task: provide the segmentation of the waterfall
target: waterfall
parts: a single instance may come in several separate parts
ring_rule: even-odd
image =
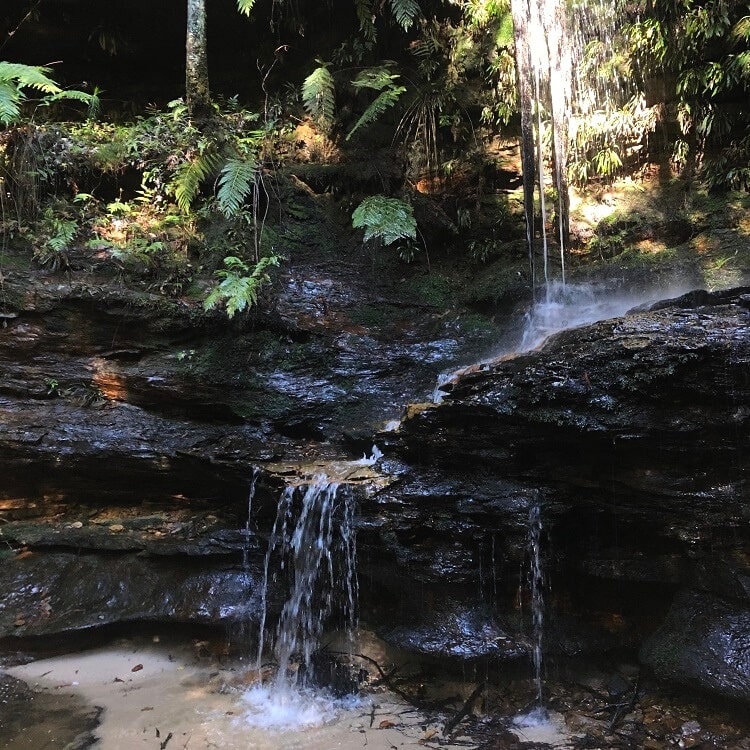
[[[243,569],[246,570],[249,568],[249,555],[251,547],[251,540],[254,536],[254,532],[251,528],[253,508],[253,502],[260,470],[256,467],[253,471],[253,474],[248,494],[247,514],[245,526],[242,532],[245,539],[242,552],[242,561]]]
[[[535,236],[535,191],[538,189],[544,284],[546,288],[550,281],[544,158],[545,118],[551,135],[552,181],[557,193],[556,211],[561,281],[565,284],[565,251],[569,238],[569,190],[567,173],[571,117],[577,112],[589,113],[606,104],[611,104],[611,92],[600,91],[596,81],[589,81],[584,78],[582,61],[586,47],[591,40],[611,40],[615,16],[613,0],[592,0],[588,3],[566,3],[562,0],[511,0],[511,11],[514,27],[517,85],[521,123],[521,160],[531,288],[535,300],[537,283]]]
[[[529,510],[529,519],[528,542],[530,558],[530,564],[529,579],[531,595],[532,635],[532,658],[536,691],[537,709],[544,712],[542,664],[542,653],[544,622],[544,594],[543,590],[544,578],[540,546],[541,542],[542,523],[540,503],[536,501]]]
[[[316,475],[307,484],[285,488],[281,494],[265,558],[258,660],[260,667],[269,637],[266,628],[269,585],[285,583],[288,590],[275,631],[270,636],[270,644],[277,664],[274,690],[282,695],[303,684],[314,671],[313,657],[319,646],[324,626],[336,608],[349,632],[353,631],[356,621],[357,580],[355,565],[356,542],[353,523],[354,501],[350,492],[340,490],[340,484],[324,475]]]
[[[527,583],[530,596],[531,618],[531,653],[535,691],[535,706],[529,711],[516,717],[513,723],[520,727],[538,726],[548,723],[549,714],[544,704],[543,685],[544,592],[544,568],[541,548],[543,525],[540,500],[537,493],[529,509],[527,537],[527,549],[529,560]]]

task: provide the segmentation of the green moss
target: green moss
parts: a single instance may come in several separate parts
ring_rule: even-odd
[[[400,317],[403,316],[403,312],[396,307],[388,304],[377,305],[364,305],[352,311],[349,317],[355,323],[370,328],[380,328],[385,327],[391,324]]]
[[[426,275],[413,277],[402,284],[401,296],[405,301],[417,303],[439,308],[449,308],[453,300],[454,286],[450,279],[438,273],[431,273]]]

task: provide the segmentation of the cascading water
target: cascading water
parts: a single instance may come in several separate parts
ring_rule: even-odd
[[[354,628],[356,615],[357,582],[355,567],[356,542],[353,527],[354,504],[349,492],[340,492],[340,485],[325,476],[317,476],[307,485],[286,488],[281,495],[265,561],[263,605],[264,609],[258,657],[260,664],[266,643],[265,629],[268,585],[284,574],[289,577],[289,592],[281,612],[272,645],[277,664],[276,687],[281,691],[299,684],[298,674],[309,675],[312,669],[312,657],[317,648],[326,621],[336,603],[349,631]],[[293,518],[295,498],[301,494],[301,506],[296,522]],[[294,657],[300,661],[296,675],[291,668]]]
[[[250,488],[248,494],[248,505],[246,521],[243,533],[245,540],[242,553],[243,557],[242,562],[244,571],[249,568],[249,555],[251,547],[251,540],[254,534],[251,528],[253,509],[253,502],[255,494],[257,482],[260,473],[258,468],[254,468]]]
[[[532,626],[532,658],[534,670],[534,677],[536,688],[537,710],[544,712],[542,666],[544,618],[544,596],[543,589],[544,579],[540,546],[542,528],[541,507],[537,500],[531,507],[529,513],[529,526],[528,539],[530,559],[530,579]]]
[[[605,42],[612,39],[612,26],[616,17],[612,0],[593,0],[587,3],[566,3],[561,0],[510,0],[514,27],[517,82],[521,120],[521,158],[531,284],[535,300],[537,286],[534,208],[534,194],[538,189],[544,283],[546,288],[550,281],[544,158],[545,128],[551,133],[552,179],[557,195],[556,214],[557,218],[561,281],[565,283],[565,253],[569,232],[569,195],[567,171],[572,119],[578,114],[588,116],[601,108],[614,106],[612,92],[585,78],[587,67],[581,63],[592,39]]]
[[[548,721],[549,715],[544,705],[543,686],[543,647],[544,625],[544,571],[541,545],[543,525],[541,507],[537,496],[529,509],[527,540],[529,567],[527,578],[530,596],[531,618],[531,652],[536,696],[533,710],[515,718],[514,723],[518,726],[533,726]]]
[[[339,482],[321,474],[312,477],[308,483],[286,487],[281,493],[265,559],[258,655],[259,673],[268,649],[276,665],[275,675],[269,684],[253,688],[246,697],[254,716],[253,723],[271,727],[303,726],[323,722],[336,707],[330,696],[305,690],[315,679],[315,655],[320,648],[320,639],[329,620],[337,617],[348,633],[350,643],[356,622],[357,580],[355,564],[356,544],[353,521],[355,505],[352,493]],[[267,627],[270,590],[286,586],[287,592],[276,627],[269,633]]]

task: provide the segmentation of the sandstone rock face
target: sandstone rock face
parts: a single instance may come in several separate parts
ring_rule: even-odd
[[[398,479],[379,496],[377,545],[420,583],[391,580],[415,639],[420,631],[420,609],[438,609],[446,596],[464,603],[481,600],[522,621],[529,551],[527,533],[529,507],[539,503],[544,521],[542,557],[554,599],[547,603],[547,650],[563,655],[627,645],[636,647],[664,623],[643,654],[659,675],[746,700],[748,687],[741,681],[743,650],[742,614],[750,604],[750,543],[747,483],[750,464],[750,304],[746,289],[712,295],[700,292],[620,318],[557,334],[538,350],[461,371],[443,386],[446,394],[441,404],[409,407],[398,430],[380,436]],[[690,608],[679,598],[670,614],[667,608],[678,590],[688,585],[693,591]],[[699,624],[686,614],[687,609],[702,612]],[[664,657],[664,642],[674,651]]]
[[[358,546],[361,615],[395,645],[433,657],[469,662],[523,660],[529,651],[529,512],[539,505],[544,523],[539,552],[545,573],[545,652],[549,658],[569,658],[625,647],[638,650],[660,676],[744,700],[741,615],[750,607],[750,542],[747,492],[750,420],[750,299],[745,289],[716,295],[693,294],[647,310],[558,334],[538,349],[466,369],[445,382],[443,403],[409,406],[397,430],[377,434],[383,480],[359,491]],[[280,459],[303,468],[312,457],[336,458],[354,448],[357,457],[371,445],[372,425],[418,392],[428,395],[434,373],[471,347],[442,322],[394,323],[401,338],[354,323],[346,286],[321,279],[314,283],[289,281],[276,310],[263,313],[250,328],[227,332],[177,313],[160,327],[131,300],[71,300],[71,290],[19,313],[1,330],[0,451],[3,560],[0,636],[8,639],[73,631],[119,622],[170,621],[223,626],[257,621],[265,545],[284,483],[302,481],[277,469]],[[250,523],[248,496],[254,466],[260,468]],[[268,599],[277,610],[279,591]]]

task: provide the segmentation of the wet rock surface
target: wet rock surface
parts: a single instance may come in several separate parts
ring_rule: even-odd
[[[747,289],[721,295],[697,295],[557,335],[539,349],[462,371],[444,384],[444,403],[412,405],[397,430],[380,433],[375,440],[386,453],[378,467],[390,480],[362,494],[357,522],[362,615],[394,643],[417,653],[468,663],[514,661],[528,669],[530,605],[527,587],[529,510],[540,504],[544,521],[541,550],[548,587],[545,649],[553,663],[624,648],[635,652],[652,636],[643,658],[661,677],[747,701],[747,685],[728,675],[743,668],[739,613],[749,610],[750,550],[747,497],[750,384],[750,314]],[[279,302],[229,331],[183,302],[172,303],[110,291],[91,295],[69,283],[43,283],[0,328],[0,419],[2,587],[11,593],[0,610],[0,634],[7,639],[97,627],[108,623],[154,621],[223,624],[257,617],[264,547],[284,479],[277,462],[304,463],[316,457],[360,456],[371,447],[375,425],[395,416],[403,403],[431,392],[435,374],[481,346],[487,331],[464,336],[456,318],[397,301],[360,279],[308,269],[283,279]],[[726,645],[713,650],[682,635],[691,627],[675,592],[690,587],[704,640]],[[650,655],[659,638],[683,644],[685,654],[657,661]],[[246,529],[252,466],[262,466],[251,526]],[[723,683],[711,676],[730,665]]]
[[[743,616],[748,606],[749,550],[747,491],[750,426],[750,318],[745,289],[725,294],[693,294],[625,317],[557,334],[538,350],[461,371],[442,387],[447,392],[442,403],[408,407],[398,431],[380,435],[400,479],[379,498],[377,545],[422,584],[390,579],[402,613],[416,597],[425,609],[468,584],[458,602],[485,600],[528,633],[529,604],[524,602],[529,551],[527,534],[529,507],[538,502],[544,520],[543,565],[554,600],[548,601],[544,651],[553,659],[576,653],[604,653],[617,645],[635,648],[664,622],[645,654],[660,676],[746,701]],[[681,585],[694,587],[689,612],[679,602],[668,615],[669,605]],[[656,663],[655,644],[668,644],[675,652]],[[410,638],[418,638],[421,630],[414,626]],[[461,553],[450,555],[453,543]]]

